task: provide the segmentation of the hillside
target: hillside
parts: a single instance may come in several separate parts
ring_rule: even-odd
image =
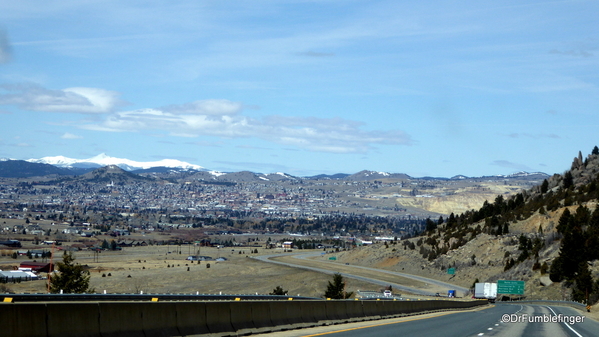
[[[74,174],[73,172],[67,169],[59,168],[49,164],[38,164],[20,160],[6,160],[4,161],[0,161],[0,177],[13,178],[17,178],[34,177],[50,175],[67,175]]]
[[[485,201],[480,209],[467,211],[427,223],[427,231],[421,236],[390,243],[382,242],[338,254],[340,262],[373,266],[431,277],[451,282],[466,287],[471,287],[474,282],[491,282],[503,279],[527,281],[525,296],[529,298],[563,300],[596,303],[599,298],[599,245],[599,209],[597,205],[599,193],[599,148],[595,147],[590,155],[583,159],[581,152],[574,159],[571,168],[562,175],[557,174],[545,180],[541,184],[514,194],[506,199],[503,195],[496,196],[493,202]],[[447,268],[455,268],[455,275],[447,275]]]

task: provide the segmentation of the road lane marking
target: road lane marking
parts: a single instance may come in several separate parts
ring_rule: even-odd
[[[404,320],[397,322],[390,322],[371,325],[360,327],[344,329],[327,332],[309,335],[304,336],[304,337],[308,337],[319,336],[337,333],[358,330],[368,328],[376,327],[394,324],[398,324],[400,323],[414,321],[443,316],[445,315],[455,313],[453,312],[447,312],[443,313],[437,314],[433,316],[423,317],[419,317],[411,319]]]
[[[582,335],[580,334],[570,326],[567,322],[563,322],[565,325],[567,327],[579,337],[582,337]],[[556,316],[558,316],[552,308],[548,306],[545,306]]]
[[[401,321],[396,321],[365,326],[338,330],[308,335],[303,336],[305,337],[321,336],[325,335],[337,333],[358,330],[368,328],[383,326],[402,323],[438,317],[450,314],[460,313],[456,311],[450,311],[448,312],[444,312],[423,317],[418,317],[407,319],[397,318]],[[477,308],[470,311],[476,311],[485,310],[491,307],[486,307],[484,308]]]

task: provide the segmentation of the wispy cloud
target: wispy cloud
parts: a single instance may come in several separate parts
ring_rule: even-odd
[[[590,57],[594,55],[590,52],[585,50],[580,49],[576,50],[568,50],[562,51],[555,49],[553,49],[548,52],[551,54],[555,54],[571,56],[584,57]]]
[[[561,137],[555,134],[540,134],[520,133],[512,133],[506,136],[513,138],[522,138],[541,139],[545,138],[556,139],[560,139]]]
[[[65,139],[81,139],[84,137],[70,133],[66,132],[68,133],[64,133],[60,138]]]
[[[532,169],[526,165],[512,162],[505,160],[496,160],[491,163],[491,165],[507,168],[508,168],[520,171],[532,171]]]
[[[312,151],[342,153],[365,153],[378,144],[412,145],[413,141],[409,135],[399,130],[380,130],[368,131],[362,130],[363,123],[339,118],[298,117],[268,116],[261,119],[255,119],[242,114],[243,104],[222,99],[218,100],[206,100],[154,109],[143,109],[113,113],[101,122],[89,122],[79,127],[90,130],[118,132],[134,132],[152,130],[158,130],[166,132],[173,136],[186,137],[209,136],[225,138],[256,138]]]
[[[330,57],[335,56],[335,53],[326,53],[320,52],[309,51],[305,52],[300,52],[295,54],[299,56],[316,57]]]
[[[119,99],[119,95],[117,92],[94,88],[75,87],[59,90],[47,89],[36,84],[14,84],[10,85],[0,85],[0,105],[14,105],[22,109],[33,111],[55,112],[89,114],[103,114],[112,112],[114,108],[125,103]]]
[[[2,30],[0,30],[0,64],[4,63],[8,63],[11,60],[12,54],[11,48],[8,39],[7,34]]]

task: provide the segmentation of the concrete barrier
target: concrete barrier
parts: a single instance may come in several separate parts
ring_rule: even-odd
[[[299,301],[295,305],[299,304],[302,319],[302,323],[307,327],[312,327],[320,325],[319,320],[315,317],[318,312],[318,307],[322,307],[322,313],[324,314],[324,318],[326,321],[326,313],[325,306],[321,305],[322,301]]]
[[[210,334],[212,336],[227,336],[285,330],[331,323],[340,323],[360,319],[372,319],[440,309],[464,309],[487,304],[487,301],[351,301],[343,300],[317,301],[197,302],[123,302],[31,304],[23,303],[0,303],[0,324],[2,335],[13,336],[98,336],[106,337],[135,336],[166,336]]]
[[[252,320],[254,324],[254,333],[264,333],[273,331],[273,324],[271,320],[271,309],[269,303],[271,302],[263,301],[258,302],[252,302],[252,308],[251,312],[252,316]]]
[[[358,301],[355,300],[351,301],[345,301],[347,315],[349,321],[354,322],[361,321],[365,320],[364,315],[363,305],[362,305],[361,301]]]
[[[271,321],[273,325],[278,327],[283,330],[290,329],[291,325],[287,312],[287,308],[285,306],[286,302],[270,302],[269,304],[271,316]],[[299,302],[294,302],[297,303]]]
[[[176,302],[177,322],[177,326],[180,333],[185,336],[188,335],[207,334],[210,332],[206,323],[206,303],[202,302]]]
[[[364,317],[367,319],[380,319],[381,315],[380,311],[380,307],[376,305],[381,301],[360,301],[362,304],[364,313]]]
[[[154,303],[127,302],[99,302],[100,316],[100,332],[102,337],[126,337],[130,336],[137,337],[145,337],[143,330],[143,325],[142,306],[152,304]]]
[[[231,305],[242,303],[240,302],[208,302],[206,308],[206,324],[211,334],[219,334],[224,335],[227,333],[235,331],[231,323]]]
[[[324,301],[310,301],[311,308],[313,312],[314,317],[317,322],[318,326],[319,325],[329,324],[330,322],[327,315],[326,308],[326,302]]]
[[[149,302],[142,306],[143,331],[146,337],[161,336],[177,336],[181,335],[177,328],[177,318],[176,303],[172,302]]]
[[[47,314],[45,305],[41,304],[17,303],[0,303],[0,328],[2,332],[2,335],[11,336],[18,336],[29,337],[46,336],[47,332],[46,317]]]
[[[71,336],[92,337],[100,336],[100,324],[99,320],[100,314],[100,309],[97,303],[46,303],[47,330],[47,336],[52,337],[56,336],[67,337]]]
[[[333,321],[344,322],[349,320],[347,315],[345,301],[333,300],[325,301],[327,316],[329,320]]]
[[[239,334],[247,334],[251,333],[255,330],[255,326],[253,320],[252,312],[256,303],[247,301],[249,302],[231,302],[230,305],[231,319],[231,323],[235,331]]]

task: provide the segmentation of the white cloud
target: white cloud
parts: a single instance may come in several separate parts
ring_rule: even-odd
[[[183,115],[181,114],[202,115],[233,115],[239,113],[243,108],[242,104],[222,99],[214,99],[210,100],[201,100],[189,103],[178,105],[170,105],[162,108],[161,110],[174,114]]]
[[[60,137],[63,139],[81,139],[84,137],[73,134],[67,132]]]
[[[256,138],[276,143],[314,151],[341,153],[365,153],[376,144],[410,145],[412,141],[410,136],[399,130],[383,131],[365,131],[361,129],[364,123],[338,118],[296,117],[268,116],[260,120],[241,115],[243,104],[226,100],[207,100],[178,105],[173,105],[160,109],[144,109],[114,113],[110,115],[102,122],[82,125],[82,128],[100,131],[129,132],[156,130],[167,132],[173,136],[188,137],[209,136],[227,138]]]
[[[525,138],[523,137],[534,139],[550,138],[551,139],[560,139],[561,137],[555,134],[540,134],[520,133],[512,133],[508,135],[508,137],[513,138]]]
[[[35,84],[18,84],[16,85],[4,85],[0,86],[0,105],[15,105],[25,110],[36,111],[69,113],[90,114],[102,114],[112,112],[115,107],[125,103],[118,98],[119,93],[102,89],[92,88],[77,87],[58,90],[47,89]]]
[[[508,168],[520,171],[527,171],[531,173],[532,169],[526,165],[512,162],[505,160],[496,160],[491,163],[491,165],[493,165]]]
[[[9,62],[11,58],[11,49],[5,32],[1,30],[0,31],[0,64]]]

